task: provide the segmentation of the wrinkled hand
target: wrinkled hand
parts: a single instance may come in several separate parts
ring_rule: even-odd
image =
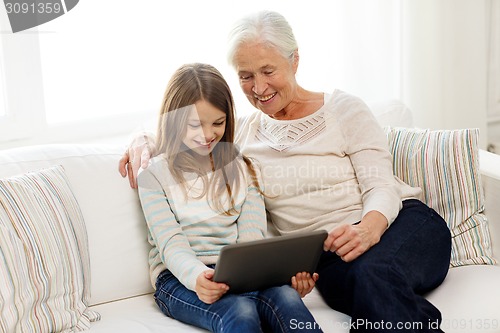
[[[332,230],[329,234],[324,243],[324,250],[334,252],[344,261],[349,262],[357,258],[373,246],[379,242],[382,235],[387,228],[388,222],[384,215],[377,211],[370,211],[364,216],[359,224],[353,225],[342,225]]]
[[[229,289],[229,288],[226,284],[222,283],[213,282],[212,279],[214,274],[214,270],[210,269],[201,273],[197,278],[196,283],[195,290],[197,295],[200,300],[207,304],[211,304],[215,302],[221,298]]]
[[[148,167],[150,158],[156,153],[155,148],[154,139],[149,135],[142,133],[135,137],[130,144],[129,147],[122,157],[119,162],[119,171],[123,178],[128,175],[129,183],[132,188],[137,188],[137,176],[140,168],[144,169]]]
[[[291,282],[292,287],[297,291],[302,298],[304,297],[312,291],[319,276],[316,272],[311,277],[311,274],[307,272],[300,272],[296,274],[296,275],[292,277]]]

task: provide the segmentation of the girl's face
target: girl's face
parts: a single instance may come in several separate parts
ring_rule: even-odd
[[[274,48],[258,43],[248,42],[240,45],[235,55],[235,63],[241,88],[252,105],[266,114],[271,116],[285,109],[290,104],[293,99],[297,85],[295,77],[298,62],[291,63]]]
[[[204,100],[201,100],[195,103],[195,107],[191,109],[187,122],[187,126],[186,133],[183,139],[183,143],[190,149],[200,155],[205,156],[212,152],[215,146],[221,139],[225,133],[226,119],[226,113]]]

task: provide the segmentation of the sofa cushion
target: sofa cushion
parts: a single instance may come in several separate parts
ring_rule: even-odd
[[[56,165],[55,167],[0,180],[0,263],[0,315],[2,332],[44,332],[77,331],[89,328],[90,322],[100,318],[97,313],[88,310],[90,291],[90,268],[87,235],[82,214],[62,168]]]
[[[91,333],[153,333],[195,333],[208,332],[206,330],[180,322],[163,314],[155,303],[153,294],[150,294],[98,305],[91,307],[103,315],[103,320],[92,324]]]
[[[23,147],[0,151],[0,178],[57,165],[63,166],[84,217],[88,235],[92,277],[90,305],[102,303],[149,293],[153,290],[149,276],[148,254],[150,246],[147,240],[147,228],[136,191],[130,188],[128,181],[122,178],[117,170],[118,161],[123,153],[124,147],[120,145],[88,144],[51,144],[51,145]]]
[[[153,332],[158,333],[180,333],[209,332],[203,329],[180,322],[163,314],[155,303],[153,295],[148,295],[130,298],[125,300],[98,305],[91,308],[102,314],[104,320],[92,324],[91,333],[107,333],[111,332],[130,333],[149,333]],[[321,327],[325,333],[329,332],[342,333],[349,333],[350,317],[334,310],[328,307],[316,289],[315,289],[302,300],[312,313],[316,321]],[[298,329],[302,326],[310,325],[312,323],[296,322],[298,323],[290,322],[288,331],[308,331]]]
[[[394,100],[373,101],[368,103],[369,107],[376,118],[378,122],[381,127],[397,127],[412,128],[414,127],[413,122],[412,112],[404,103],[399,100],[393,99]]]
[[[394,171],[395,175],[410,185],[422,188],[424,201],[438,212],[447,222],[452,234],[452,251],[451,266],[458,266],[472,264],[493,264],[497,261],[492,258],[491,244],[487,219],[483,213],[484,207],[484,197],[479,169],[479,152],[478,145],[479,131],[475,129],[451,130],[428,130],[401,128],[388,128],[389,147],[393,155]]]
[[[443,320],[441,327],[444,332],[451,333],[500,333],[500,288],[498,287],[500,275],[500,267],[496,265],[469,265],[450,269],[449,273],[442,285],[428,294],[426,298],[436,306],[442,313]]]

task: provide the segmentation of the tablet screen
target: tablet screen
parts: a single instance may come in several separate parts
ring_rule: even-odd
[[[255,241],[233,244],[224,247],[221,251],[215,270],[214,281],[226,283],[230,288],[229,292],[238,293],[263,289],[274,286],[290,284],[292,276],[300,272],[314,273],[323,249],[323,243],[327,236],[327,231],[322,230],[306,233],[302,232],[285,236],[281,236]]]

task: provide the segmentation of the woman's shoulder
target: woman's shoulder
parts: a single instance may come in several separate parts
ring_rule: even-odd
[[[261,118],[263,115],[262,111],[256,110],[251,111],[251,112],[244,115],[238,117],[237,120],[237,127],[242,128],[248,128],[253,126],[254,125],[259,123]]]
[[[371,112],[367,104],[359,97],[341,90],[337,89],[329,94],[325,94],[325,105],[327,112],[330,116],[334,116],[340,120],[346,121],[347,120],[354,117],[355,118],[362,115],[371,114]]]
[[[361,98],[357,96],[339,89],[335,89],[331,94],[325,94],[325,104],[330,104],[342,110],[365,109],[369,109],[367,105]]]
[[[235,133],[235,143],[240,145],[244,145],[247,140],[252,137],[259,125],[260,124],[263,113],[255,109],[253,112],[238,117],[236,122]]]

